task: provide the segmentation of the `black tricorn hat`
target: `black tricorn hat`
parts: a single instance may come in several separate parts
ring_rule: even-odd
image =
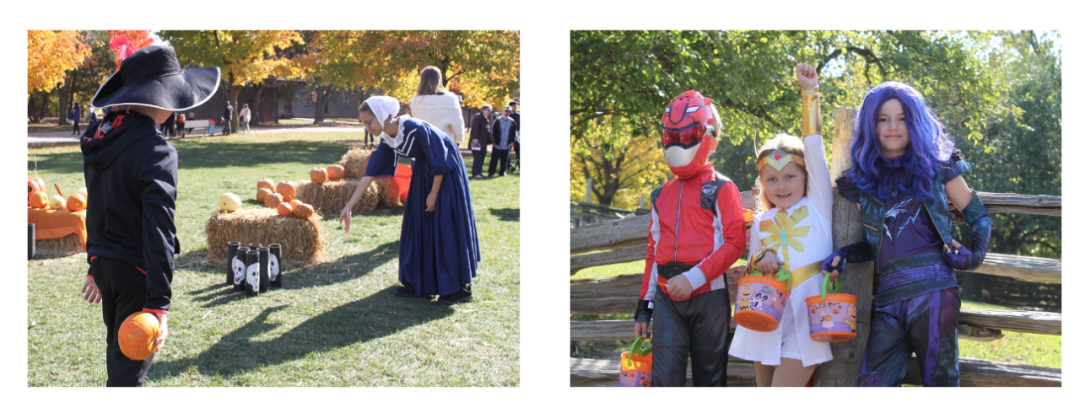
[[[201,105],[214,95],[220,83],[220,70],[217,66],[183,71],[172,47],[165,46],[149,46],[133,53],[122,62],[118,71],[111,76],[98,90],[91,102],[94,108],[122,105],[133,105],[148,106],[173,111],[187,110]]]

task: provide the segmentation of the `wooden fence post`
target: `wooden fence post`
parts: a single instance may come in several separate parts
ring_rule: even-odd
[[[857,333],[855,340],[831,344],[833,360],[820,366],[815,373],[815,387],[856,386],[861,368],[863,354],[869,331],[872,300],[873,262],[856,264],[849,263],[846,270],[839,278],[842,292],[858,296]],[[865,239],[858,206],[839,195],[834,188],[833,225],[833,240],[834,250]],[[851,166],[849,150],[854,134],[854,127],[857,111],[853,109],[837,109],[835,116],[834,132],[832,146],[831,177],[835,184],[835,179]]]

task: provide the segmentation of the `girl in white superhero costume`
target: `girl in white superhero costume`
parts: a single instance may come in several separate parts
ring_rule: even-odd
[[[831,226],[833,194],[821,136],[818,79],[814,67],[802,62],[796,68],[796,74],[802,89],[803,133],[806,137],[802,141],[790,135],[780,135],[768,141],[757,153],[759,175],[759,204],[765,211],[756,217],[751,229],[749,270],[758,269],[764,274],[774,274],[782,267],[791,274],[790,293],[778,328],[770,332],[757,332],[738,326],[732,342],[730,355],[754,362],[758,387],[789,386],[804,386],[817,366],[832,359],[829,344],[811,340],[805,298],[818,293],[824,276],[820,270],[822,260],[832,252]]]

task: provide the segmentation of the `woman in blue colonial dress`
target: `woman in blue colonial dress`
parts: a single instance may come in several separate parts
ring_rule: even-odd
[[[456,143],[449,137],[426,122],[405,116],[396,117],[401,104],[393,97],[377,96],[366,100],[360,107],[360,119],[368,130],[381,137],[381,141],[370,157],[364,176],[340,216],[348,233],[351,225],[351,211],[376,177],[394,175],[399,156],[412,158],[412,176],[405,205],[399,250],[399,281],[403,284],[394,291],[399,296],[439,296],[438,302],[450,304],[472,300],[471,281],[476,275],[477,264],[480,259],[478,240],[467,172]]]

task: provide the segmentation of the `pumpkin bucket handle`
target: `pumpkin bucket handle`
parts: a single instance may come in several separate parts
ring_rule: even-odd
[[[841,293],[840,286],[835,282],[830,282],[828,277],[824,277],[824,279],[821,288],[821,300],[825,301],[827,293]]]

